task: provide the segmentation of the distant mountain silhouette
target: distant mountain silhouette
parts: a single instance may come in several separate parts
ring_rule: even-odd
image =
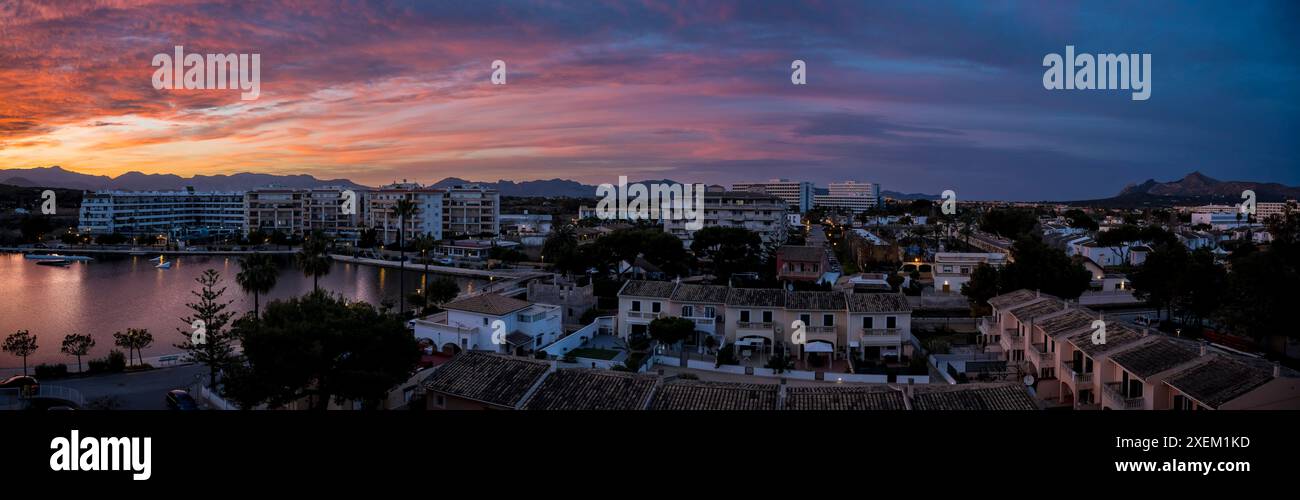
[[[1176,204],[1222,203],[1229,204],[1241,203],[1242,191],[1253,190],[1259,202],[1274,202],[1300,198],[1300,187],[1291,187],[1276,183],[1265,183],[1249,181],[1222,181],[1206,176],[1198,171],[1191,173],[1176,181],[1164,182],[1149,179],[1141,183],[1127,185],[1114,197],[1102,199],[1071,202],[1075,204],[1114,207],[1165,206]]]
[[[507,180],[501,180],[494,182],[471,181],[454,177],[449,177],[430,185],[436,188],[446,188],[462,184],[474,184],[494,188],[503,196],[530,197],[552,197],[595,198],[597,186],[584,184],[573,180],[563,179],[536,180],[516,182]],[[666,179],[629,181],[629,183],[640,183],[647,184],[659,183],[676,184],[677,181]]]
[[[113,189],[134,191],[169,190],[179,190],[190,186],[201,191],[239,191],[274,185],[293,188],[304,188],[324,186],[340,186],[352,188],[364,188],[346,179],[318,179],[309,175],[282,175],[251,173],[240,173],[229,175],[197,175],[187,178],[172,174],[146,174],[138,172],[128,172],[116,177],[89,175],[70,171],[57,166],[26,169],[0,169],[0,183],[30,187],[34,186],[89,190]]]

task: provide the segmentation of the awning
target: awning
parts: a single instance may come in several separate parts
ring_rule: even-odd
[[[516,331],[506,335],[505,341],[512,346],[517,347],[529,345],[534,341],[533,337],[518,331]]]
[[[834,351],[832,344],[824,342],[811,342],[805,345],[804,350],[806,352],[826,353],[830,353]]]

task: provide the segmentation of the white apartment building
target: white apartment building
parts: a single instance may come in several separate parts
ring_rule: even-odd
[[[404,228],[406,239],[418,235],[430,235],[435,239],[442,239],[444,228],[444,201],[445,193],[441,190],[423,187],[416,183],[403,182],[387,185],[370,192],[366,199],[365,226],[376,230],[380,243],[389,244],[398,241],[400,234],[399,227]],[[417,208],[415,214],[402,220],[396,213],[396,204],[403,199],[414,202]]]
[[[772,195],[780,198],[790,205],[789,207],[801,213],[809,211],[813,207],[814,187],[811,182],[789,180],[791,179],[772,179],[766,182],[750,183],[738,183],[732,185],[732,190]]]
[[[766,245],[778,245],[785,242],[787,235],[787,214],[789,209],[787,203],[780,198],[769,195],[740,191],[709,190],[704,194],[703,227],[740,227],[757,233]],[[692,244],[694,231],[686,229],[686,224],[693,222],[689,220],[664,219],[664,231],[679,237],[687,248]]]
[[[246,233],[258,230],[270,234],[278,231],[290,235],[303,235],[306,227],[305,206],[306,191],[284,188],[265,188],[248,191],[244,195],[244,225]]]
[[[940,252],[935,254],[933,270],[934,285],[937,292],[946,293],[959,293],[970,280],[971,273],[981,264],[987,264],[996,268],[1001,268],[1007,263],[1008,255],[1001,253],[984,253]]]
[[[856,214],[874,208],[880,204],[880,186],[874,183],[849,181],[828,184],[828,195],[814,195],[813,206],[848,210]]]
[[[244,194],[240,192],[199,192],[191,188],[181,191],[147,191],[141,192],[106,190],[85,194],[80,209],[79,232],[93,235],[116,233],[131,235],[157,234],[171,236],[237,234],[242,231],[244,220]]]
[[[496,236],[500,233],[500,196],[498,191],[474,184],[466,184],[452,187],[446,190],[442,200],[442,229],[448,236],[457,235],[475,236],[486,233]]]
[[[467,351],[481,351],[525,355],[559,339],[564,332],[560,306],[535,303],[489,293],[456,300],[441,306],[445,311],[411,321],[415,337],[443,353],[452,354]],[[500,342],[494,342],[494,332]]]

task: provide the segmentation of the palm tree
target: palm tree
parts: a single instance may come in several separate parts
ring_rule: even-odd
[[[394,210],[395,214],[398,218],[399,228],[399,289],[398,297],[399,303],[399,315],[404,314],[405,296],[404,275],[405,253],[405,240],[404,236],[405,223],[408,218],[414,216],[418,211],[418,205],[414,202],[405,198],[397,200]]]
[[[241,271],[236,275],[236,281],[245,293],[253,293],[255,305],[254,314],[255,318],[260,316],[260,294],[268,293],[276,284],[278,276],[278,269],[270,256],[265,254],[253,254],[240,260]]]
[[[329,243],[327,237],[320,231],[314,231],[304,241],[300,250],[295,256],[295,264],[305,275],[313,278],[313,290],[319,292],[318,277],[328,274],[330,270],[331,260],[328,254]]]

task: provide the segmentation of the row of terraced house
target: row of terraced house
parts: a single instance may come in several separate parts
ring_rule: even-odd
[[[691,341],[696,345],[705,345],[711,336],[715,345],[733,344],[739,349],[768,355],[781,346],[792,347],[788,351],[803,356],[809,353],[824,353],[837,360],[848,357],[871,359],[907,355],[912,348],[911,307],[905,296],[897,293],[857,293],[837,291],[791,291],[775,288],[741,288],[662,281],[628,280],[619,291],[618,334],[624,338],[648,335],[650,323],[656,319],[673,315],[695,322],[696,337]],[[804,337],[796,338],[796,320],[804,325]]]
[[[1200,341],[1174,337],[1113,319],[1077,304],[1023,288],[988,300],[993,314],[979,320],[979,330],[988,351],[1000,353],[1010,367],[1018,367],[1034,387],[1034,393],[1048,406],[1117,410],[1300,409],[1300,373],[1266,360]]]

